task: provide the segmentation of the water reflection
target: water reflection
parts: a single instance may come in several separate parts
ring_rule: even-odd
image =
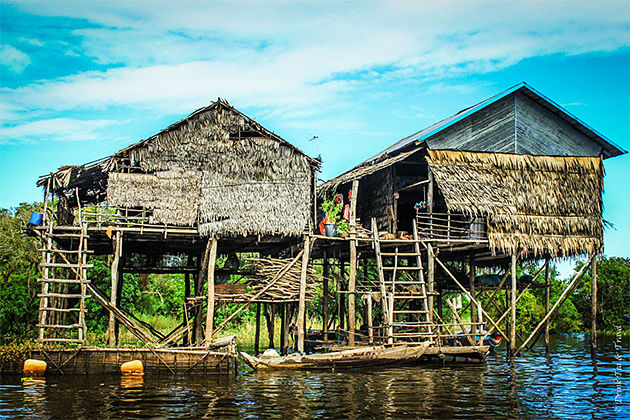
[[[617,361],[615,348],[602,336],[600,353],[594,361],[590,356],[589,341],[579,337],[568,336],[552,340],[551,352],[545,355],[544,344],[514,362],[505,358],[503,351],[493,355],[483,365],[431,366],[404,367],[352,372],[243,372],[237,378],[204,376],[51,376],[44,379],[0,378],[0,418],[18,417],[49,418],[109,418],[132,417],[167,418],[179,417],[200,418],[471,418],[621,418],[628,413],[627,375],[630,370],[630,359],[626,347]],[[615,383],[615,371],[623,374],[623,401],[618,405],[614,401],[619,391]]]

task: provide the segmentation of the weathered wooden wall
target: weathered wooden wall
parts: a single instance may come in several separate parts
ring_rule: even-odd
[[[393,200],[393,180],[392,167],[388,167],[365,177],[360,180],[359,193],[357,197],[357,216],[365,228],[371,229],[370,223],[372,218],[376,218],[379,230],[389,230],[392,222]]]
[[[564,156],[599,156],[602,147],[573,128],[568,122],[532,100],[523,94],[516,92],[517,111],[516,122],[517,135],[516,142],[516,152],[522,154]]]

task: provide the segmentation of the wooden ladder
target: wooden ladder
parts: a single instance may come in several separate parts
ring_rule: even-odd
[[[373,222],[373,236],[383,308],[388,344],[397,341],[423,341],[432,338],[432,334],[426,287],[424,277],[420,244],[415,223],[413,231],[413,240],[381,240],[378,235],[375,222]],[[382,246],[389,245],[387,252],[383,252]],[[394,247],[391,253],[390,247]]]
[[[54,227],[51,221],[47,231],[42,236],[42,260],[40,264],[42,275],[38,280],[42,285],[39,310],[38,337],[38,342],[68,342],[83,343],[86,336],[85,311],[85,301],[88,297],[87,292],[87,269],[93,266],[87,263],[88,245],[87,225],[78,226]]]

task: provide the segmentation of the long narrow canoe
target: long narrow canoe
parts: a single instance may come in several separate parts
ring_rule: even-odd
[[[250,366],[257,370],[267,370],[290,369],[294,370],[305,369],[323,369],[338,368],[338,369],[409,363],[420,359],[431,342],[426,342],[412,345],[378,346],[371,346],[329,353],[305,355],[298,354],[285,356],[255,357],[240,351],[241,355]]]

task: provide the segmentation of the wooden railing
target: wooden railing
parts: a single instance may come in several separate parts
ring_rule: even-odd
[[[451,241],[464,240],[477,240],[481,241],[487,239],[486,219],[483,217],[467,216],[460,213],[431,213],[417,212],[416,221],[418,228],[418,234],[421,239],[431,239]]]

